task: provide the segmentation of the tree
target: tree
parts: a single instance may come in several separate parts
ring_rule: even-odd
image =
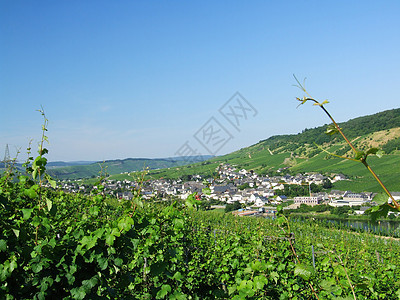
[[[238,186],[239,191],[240,190],[243,190],[247,188],[250,188],[250,186],[248,182],[247,182],[243,184]]]
[[[235,202],[231,204],[227,204],[225,208],[225,212],[228,212],[237,210],[243,207],[241,205],[238,201],[235,201]]]
[[[323,181],[322,187],[325,189],[331,189],[333,186],[332,182],[327,178],[326,177]]]
[[[200,205],[199,203],[200,210],[209,210],[211,207],[211,202],[207,200],[202,200],[204,201],[201,201]]]
[[[310,189],[312,193],[316,193],[321,192],[322,188],[321,190],[321,186],[314,183],[311,183],[310,185]]]

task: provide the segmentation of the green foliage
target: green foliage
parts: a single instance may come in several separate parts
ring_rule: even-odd
[[[286,184],[285,184],[283,190],[276,190],[276,195],[284,195],[290,198],[293,198],[299,196],[305,196],[309,195],[309,186],[307,185]]]
[[[233,211],[235,211],[242,208],[241,203],[240,205],[239,201],[235,201],[235,202],[228,204],[226,204],[225,209],[225,213]]]
[[[248,182],[244,183],[243,184],[238,186],[237,188],[240,190],[244,190],[245,189],[250,188],[250,186]]]
[[[331,212],[332,214],[341,217],[347,217],[349,212],[350,211],[351,211],[356,208],[353,208],[349,206],[340,206],[332,209]]]
[[[393,109],[367,116],[355,118],[344,123],[340,123],[340,125],[343,129],[343,130],[350,139],[370,133],[383,130],[400,127],[400,109]]]
[[[396,150],[400,150],[400,137],[398,137],[394,139],[387,142],[382,148],[382,150],[386,153],[391,153],[395,151]]]
[[[331,189],[333,186],[332,182],[327,178],[326,177],[323,181],[322,188],[327,189]]]

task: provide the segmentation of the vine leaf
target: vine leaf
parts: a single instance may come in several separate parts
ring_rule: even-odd
[[[382,157],[384,152],[378,148],[374,147],[369,149],[365,152],[363,151],[357,151],[355,154],[355,159],[358,160],[366,160],[369,154],[370,155],[375,155],[379,158],[381,158]]]
[[[38,185],[34,185],[29,188],[30,189],[25,189],[24,192],[25,195],[32,199],[36,198],[38,194],[37,195],[37,191],[39,187]]]
[[[397,212],[399,211],[395,208],[390,207],[387,202],[383,204],[378,206],[375,206],[367,210],[366,213],[370,215],[371,216],[371,220],[374,224],[380,217],[385,217],[388,215],[389,211]]]
[[[336,293],[340,291],[340,287],[337,286],[335,281],[334,278],[328,278],[330,279],[322,280],[320,284],[320,285],[322,289],[329,293]]]
[[[380,150],[376,152],[375,155],[379,158],[380,158],[384,155],[384,151],[382,150]]]
[[[324,100],[322,103],[318,102],[316,102],[312,105],[316,106],[320,106],[321,107],[325,104],[329,103],[329,101],[328,100]]]
[[[55,180],[51,178],[51,176],[46,173],[45,172],[45,177],[48,182],[51,186],[52,188],[56,188],[56,184],[57,185]]]
[[[309,99],[306,97],[300,98],[296,97],[297,100],[301,102],[297,107],[306,103]]]
[[[359,160],[365,156],[365,152],[363,151],[357,151],[355,154],[355,159],[358,160]]]
[[[33,208],[29,208],[31,209],[21,209],[21,210],[23,214],[23,219],[25,220],[29,219],[33,211]]]
[[[129,231],[132,227],[134,224],[134,222],[132,218],[128,216],[126,216],[122,218],[118,221],[118,229],[121,231]]]
[[[330,124],[327,128],[325,132],[327,135],[331,135],[339,133],[339,131],[337,127],[333,124]]]
[[[202,193],[206,195],[210,195],[211,193],[211,189],[209,188],[203,188],[202,191]]]
[[[161,290],[159,290],[156,296],[157,300],[158,299],[164,298],[167,294],[171,292],[171,286],[166,284],[164,284],[163,286],[162,284]]]
[[[47,198],[46,197],[46,202],[48,210],[49,211],[51,211],[53,204],[51,200]]]
[[[280,227],[281,226],[286,223],[286,221],[285,217],[281,216],[277,218],[277,223]]]
[[[0,251],[6,251],[7,249],[7,241],[2,239],[0,241]]]
[[[12,230],[17,238],[19,238],[20,232],[20,230],[13,228],[12,229]]]
[[[385,193],[381,192],[381,193],[376,194],[373,199],[373,201],[377,203],[379,205],[383,204],[388,202],[388,195]]]
[[[379,150],[378,148],[371,148],[367,150],[366,155],[372,154],[376,154]]]
[[[201,203],[201,201],[200,200],[196,200],[195,195],[198,193],[193,193],[188,196],[185,202],[185,205],[190,209],[194,209],[194,208],[198,209],[198,207]]]
[[[374,148],[371,148],[367,150],[366,154],[365,159],[366,157],[366,156],[371,155],[369,154],[375,155],[379,158],[381,158],[383,156],[384,152],[385,151],[383,151],[378,148],[372,147]]]
[[[304,264],[300,263],[301,264],[297,264],[294,271],[295,276],[299,276],[303,279],[307,281],[309,280],[313,273],[313,268]]]

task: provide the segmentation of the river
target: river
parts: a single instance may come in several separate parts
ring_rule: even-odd
[[[309,220],[315,220],[316,222],[324,224],[325,226],[338,228],[349,229],[356,231],[361,231],[372,232],[378,234],[388,235],[389,236],[400,237],[400,221],[379,221],[375,224],[367,220],[340,219],[335,219],[323,218],[319,219],[311,217],[303,217],[298,219],[301,220],[305,218]]]

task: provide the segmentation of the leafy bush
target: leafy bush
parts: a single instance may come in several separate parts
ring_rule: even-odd
[[[382,150],[386,153],[391,153],[396,150],[399,150],[400,148],[400,137],[397,138],[389,141],[384,145],[382,146]]]
[[[242,208],[241,204],[237,201],[234,202],[230,204],[226,204],[225,209],[225,213],[237,210]]]

